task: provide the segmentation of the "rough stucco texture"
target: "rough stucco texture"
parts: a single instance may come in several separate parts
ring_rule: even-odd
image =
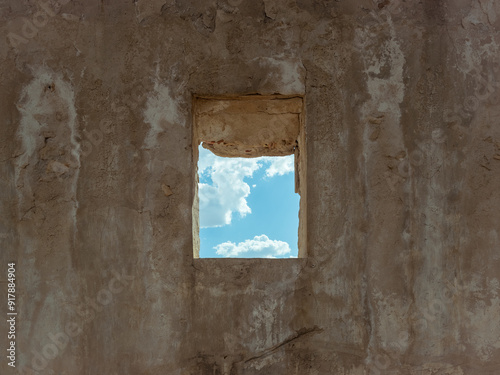
[[[265,97],[259,94],[231,99],[215,99],[193,98],[193,138],[194,146],[201,142],[203,147],[221,157],[236,157],[281,156],[293,154],[298,145],[303,105],[302,98]]]
[[[484,375],[500,373],[500,2],[493,0],[351,1],[261,0],[134,0],[49,1],[3,0],[1,6],[0,72],[1,278],[5,281],[8,260],[17,262],[17,368],[11,368],[2,354],[1,374],[173,374],[177,375],[332,374]],[[193,194],[192,95],[304,95],[307,136],[307,258],[287,260],[193,260],[191,224]],[[0,324],[0,349],[6,354],[7,324]],[[6,314],[6,284],[2,284],[2,313]]]

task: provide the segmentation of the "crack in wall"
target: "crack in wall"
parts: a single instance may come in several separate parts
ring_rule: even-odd
[[[320,333],[324,331],[323,329],[316,326],[309,328],[304,328],[297,331],[295,335],[286,339],[280,343],[270,348],[264,350],[259,354],[243,361],[245,363],[270,355],[277,351],[278,349],[306,336],[311,336]]]

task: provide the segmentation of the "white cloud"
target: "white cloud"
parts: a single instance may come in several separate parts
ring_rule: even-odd
[[[263,160],[270,164],[266,170],[266,177],[272,177],[276,175],[281,176],[294,171],[294,155],[290,155],[282,157],[262,157]]]
[[[253,239],[248,239],[237,244],[229,241],[219,244],[213,248],[216,249],[216,253],[225,257],[245,257],[252,258],[256,257],[269,258],[283,257],[292,251],[287,243],[282,241],[269,239],[266,235],[262,234],[254,237]]]
[[[267,177],[280,176],[293,171],[294,156],[278,157],[243,158],[221,158],[200,146],[199,153],[198,171],[200,178],[206,177],[211,179],[212,183],[199,183],[200,227],[213,227],[227,225],[231,223],[233,213],[237,213],[242,217],[251,213],[251,209],[248,205],[246,200],[252,189],[243,179],[252,177],[253,173],[265,165]]]
[[[246,198],[250,193],[250,186],[244,180],[245,177],[251,177],[255,171],[260,168],[257,159],[239,158],[218,158],[209,151],[204,149],[200,149],[199,175],[208,175],[211,179],[213,184],[199,183],[199,190],[200,222],[200,227],[210,227],[226,225],[231,223],[232,216],[233,212],[237,212],[243,217],[251,212],[250,208],[247,204]]]

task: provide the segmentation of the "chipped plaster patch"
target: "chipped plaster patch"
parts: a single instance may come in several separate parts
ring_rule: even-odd
[[[498,17],[497,17],[500,12],[500,5],[498,1],[496,0],[479,0],[480,6],[484,14],[487,18],[490,24],[493,25],[496,23]]]
[[[477,67],[480,67],[483,61],[490,59],[494,61],[498,58],[500,51],[499,45],[492,36],[489,42],[480,43],[471,39],[467,39],[462,42],[454,43],[459,52],[460,58],[457,62],[457,69],[465,75],[473,74],[477,71]]]
[[[474,349],[479,358],[485,362],[491,359],[495,351],[500,349],[500,314],[498,313],[500,310],[500,299],[496,291],[492,294],[496,295],[488,301],[478,301],[475,305],[473,309],[467,312],[467,316],[469,320],[471,334],[469,335],[468,342]]]
[[[77,116],[75,104],[75,95],[71,84],[65,81],[61,73],[54,72],[45,67],[32,68],[33,78],[29,84],[24,87],[16,105],[21,115],[20,123],[17,132],[17,136],[20,140],[21,144],[20,156],[16,159],[16,177],[17,185],[21,187],[25,185],[20,173],[28,166],[37,164],[31,159],[40,157],[36,151],[43,146],[44,131],[56,138],[59,144],[69,146],[69,152],[72,158],[72,166],[76,169],[72,181],[75,182],[78,178],[78,169],[80,165],[80,145],[77,140]],[[76,184],[72,184],[71,192],[74,196],[76,190]],[[19,191],[21,201],[23,192]],[[31,188],[26,187],[26,192]]]
[[[52,72],[45,68],[34,69],[34,78],[28,85],[23,88],[20,99],[17,104],[17,108],[21,114],[21,120],[17,135],[21,140],[23,152],[22,160],[27,161],[33,154],[37,145],[37,139],[40,135],[40,131],[46,127],[46,123],[36,120],[52,114],[59,109],[67,111],[67,125],[70,131],[70,135],[71,151],[74,157],[79,161],[79,145],[76,139],[76,120],[77,116],[74,101],[74,93],[70,84],[64,81],[61,74]],[[54,90],[55,98],[45,94],[47,90]],[[52,89],[47,87],[55,87]]]
[[[366,66],[365,73],[367,77],[367,83],[368,91],[372,98],[379,103],[377,110],[381,112],[389,112],[400,116],[399,104],[404,100],[404,93],[403,70],[405,63],[405,59],[399,43],[396,41],[394,28],[391,26],[391,38],[384,43],[381,49],[383,51],[380,57],[373,55],[366,59]],[[382,68],[388,66],[391,70],[388,78],[381,78],[374,76],[381,73]]]
[[[144,147],[147,149],[151,149],[155,147],[158,135],[167,130],[167,127],[171,124],[179,124],[184,125],[181,118],[177,101],[172,96],[169,88],[165,85],[161,84],[156,81],[154,87],[154,93],[148,97],[145,110],[144,111],[144,120],[151,126],[144,141]]]
[[[273,83],[273,86],[276,85],[276,92],[271,92],[274,93],[278,92],[283,95],[304,94],[305,92],[305,68],[299,60],[280,60],[272,58],[263,57],[254,59],[253,61],[257,61],[261,69],[270,73],[263,84],[264,87],[268,83]]]
[[[251,313],[251,318],[249,321],[253,322],[253,329],[257,336],[257,349],[262,350],[273,345],[276,338],[276,330],[272,330],[275,323],[276,316],[278,315],[277,310],[281,310],[282,306],[278,305],[278,300],[266,300],[255,307]]]
[[[380,48],[374,49],[372,44],[374,35],[370,27],[356,29],[355,40],[355,47],[359,54],[364,66],[365,79],[367,91],[371,98],[364,103],[360,110],[360,118],[366,119],[383,116],[384,120],[382,134],[390,134],[391,143],[396,147],[404,147],[400,121],[401,115],[400,104],[404,101],[405,87],[403,76],[405,58],[399,42],[397,41],[395,29],[390,14],[383,22],[388,32]],[[363,136],[365,148],[364,155],[365,159],[369,159],[372,145],[370,138],[373,131],[373,125],[366,122]]]
[[[409,347],[409,336],[406,316],[406,312],[408,309],[408,305],[404,303],[404,301],[398,298],[385,296],[379,291],[375,291],[374,298],[378,312],[377,331],[379,338],[379,342],[389,344],[383,348],[386,350],[400,354],[403,354]]]

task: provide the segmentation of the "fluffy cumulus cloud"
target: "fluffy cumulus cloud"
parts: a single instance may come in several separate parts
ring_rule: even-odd
[[[200,148],[198,171],[200,176],[199,191],[200,227],[213,227],[231,224],[233,213],[238,213],[242,218],[252,212],[246,200],[251,191],[250,187],[243,179],[252,177],[253,173],[262,167],[266,167],[266,176],[271,177],[288,173],[293,171],[293,155],[276,158],[267,157],[255,158],[220,158],[204,148]]]
[[[221,158],[217,157],[207,150],[203,149],[200,152],[199,173],[201,177],[211,180],[211,183],[199,183],[199,190],[200,223],[201,227],[210,227],[226,225],[231,223],[232,216],[233,212],[237,212],[243,217],[252,211],[247,204],[246,198],[250,193],[250,186],[244,180],[245,177],[251,177],[255,171],[259,169],[259,165],[258,160],[254,159],[232,158]]]
[[[253,258],[255,257],[270,258],[282,257],[292,252],[287,242],[269,239],[266,235],[262,234],[254,237],[253,239],[248,239],[237,244],[229,241],[220,244],[215,247],[217,255],[228,257]]]
[[[266,170],[266,177],[272,177],[276,175],[281,176],[294,171],[294,156],[292,155],[282,157],[262,157],[263,161],[268,163],[268,166]]]

